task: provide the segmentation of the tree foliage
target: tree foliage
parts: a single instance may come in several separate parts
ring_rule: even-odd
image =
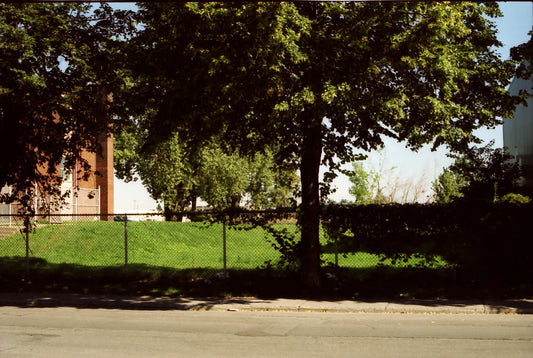
[[[130,182],[138,176],[154,200],[162,200],[167,213],[182,211],[190,205],[194,205],[197,197],[202,198],[209,205],[218,209],[234,208],[243,205],[257,209],[267,209],[290,206],[294,189],[297,184],[297,176],[295,172],[276,166],[272,156],[272,151],[267,149],[262,153],[257,153],[252,157],[241,156],[237,152],[229,153],[214,142],[207,143],[195,153],[183,145],[178,133],[152,147],[150,151],[143,150],[146,138],[138,127],[131,126],[116,134],[115,141],[115,165],[117,176]]]
[[[116,131],[115,137],[114,160],[115,172],[118,177],[128,182],[140,179],[153,199],[163,201],[166,212],[173,212],[182,211],[192,200],[193,191],[195,184],[194,168],[189,159],[184,148],[180,145],[178,136],[174,135],[166,140],[155,145],[152,151],[148,153],[141,151],[145,138],[135,127],[130,127],[121,131]]]
[[[81,156],[83,150],[98,152],[97,137],[109,133],[111,126],[110,113],[112,109],[111,95],[122,86],[116,65],[121,50],[120,39],[115,36],[117,28],[127,36],[129,26],[122,11],[113,15],[109,6],[104,4],[92,12],[89,4],[33,4],[0,4],[0,144],[0,187],[11,185],[11,193],[0,196],[0,202],[20,201],[25,210],[33,210],[33,201],[36,194],[59,196],[62,177],[58,168],[63,159],[67,168],[73,168],[76,162],[80,163],[83,174],[87,176],[91,170]]]
[[[482,202],[489,203],[501,201],[507,201],[511,202],[520,200],[519,195],[512,192],[520,189],[518,187],[521,175],[520,165],[501,148],[493,148],[494,140],[486,145],[481,147],[474,146],[460,153],[450,154],[449,156],[454,159],[454,163],[442,172],[432,185],[435,201],[441,204],[446,204],[461,200],[477,203]]]
[[[132,60],[133,84],[130,89],[139,105],[131,104],[130,110],[150,114],[147,129],[152,144],[167,136],[170,128],[178,128],[188,145],[197,145],[214,135],[222,137],[229,148],[239,148],[241,153],[256,151],[263,146],[276,144],[276,159],[300,168],[301,188],[302,271],[304,282],[309,288],[320,285],[320,257],[319,230],[320,210],[319,169],[322,162],[335,171],[341,163],[353,160],[356,149],[373,150],[383,144],[382,136],[393,137],[415,150],[430,142],[435,147],[446,143],[452,150],[464,149],[476,139],[472,133],[474,129],[499,123],[498,117],[510,117],[519,100],[504,91],[514,70],[514,63],[501,60],[495,52],[498,43],[495,27],[489,18],[499,15],[498,5],[462,2],[387,2],[381,3],[301,2],[297,3],[141,3],[140,21],[144,24],[129,53]]]
[[[359,162],[353,162],[353,170],[348,177],[352,185],[349,189],[349,194],[355,197],[354,203],[360,205],[364,205],[369,204],[373,201],[374,197],[374,193],[376,177],[376,173],[374,171],[365,169],[363,163]]]
[[[503,196],[516,190],[520,179],[521,173],[519,165],[512,156],[506,154],[505,150],[501,148],[493,148],[494,140],[485,146],[469,148],[461,153],[449,155],[456,160],[449,168],[450,172],[454,173],[458,181],[465,182],[458,189],[464,199],[469,201],[490,203],[498,201]]]
[[[531,36],[529,41],[511,49],[511,58],[515,61],[520,62],[516,73],[518,77],[525,79],[530,79],[533,74],[533,30],[528,34]]]
[[[432,189],[435,202],[441,204],[447,204],[455,201],[460,198],[464,196],[462,192],[463,188],[467,185],[466,181],[463,176],[458,174],[445,167],[443,171],[432,184]]]

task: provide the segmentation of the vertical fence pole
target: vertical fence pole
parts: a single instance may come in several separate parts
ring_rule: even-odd
[[[26,252],[25,259],[25,267],[26,275],[29,275],[29,241],[30,221],[30,217],[28,213],[24,218],[25,241],[25,248]]]
[[[226,222],[224,219],[223,224],[223,270],[224,274],[226,273],[227,265],[226,246]]]
[[[125,271],[127,275],[128,273],[128,244],[127,225],[128,219],[126,214],[124,217],[124,230],[125,248]]]
[[[336,235],[335,238],[334,243],[335,259],[335,266],[338,267],[338,243]]]
[[[52,223],[51,212],[52,199],[51,194],[49,194],[48,209],[48,224],[51,224]]]
[[[10,203],[8,204],[9,222],[9,226],[12,226],[12,213],[13,215],[12,208],[12,203]],[[10,186],[8,187],[9,195],[13,194],[12,193],[12,187]]]

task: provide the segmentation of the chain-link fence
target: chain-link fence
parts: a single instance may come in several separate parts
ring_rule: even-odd
[[[28,217],[21,215],[3,215],[0,227],[0,257],[25,258],[27,271],[33,261],[41,265],[71,265],[82,266],[89,270],[103,267],[122,266],[126,272],[131,265],[179,270],[201,270],[211,274],[231,269],[242,270],[256,269],[268,262],[279,262],[280,255],[272,245],[272,239],[267,231],[260,227],[243,222],[232,222],[208,213],[194,214],[179,214],[181,221],[165,221],[163,216],[158,214],[115,214],[107,216],[107,220],[95,220],[100,217],[93,214],[79,215],[52,214],[44,216]],[[289,226],[294,231],[296,227],[293,222],[284,224],[280,222],[271,224]]]
[[[270,294],[285,282],[286,292],[290,292],[301,255],[299,230],[296,211],[249,211],[217,213],[198,211],[168,214],[76,214],[49,214],[32,216],[0,214],[0,282],[18,289],[20,282],[44,283],[44,289],[48,289],[48,282],[57,289],[80,281],[81,289],[117,285],[117,290],[108,292],[150,292],[159,281],[159,287],[186,287],[190,285],[222,285],[216,294],[222,294],[227,287],[243,282],[242,287],[251,291],[233,291],[239,293],[263,292]],[[412,249],[415,254],[409,255],[399,243],[410,244],[414,228],[396,229],[382,248],[387,255],[370,245],[364,230],[359,232],[353,227],[336,224],[324,214],[320,230],[321,260],[326,286],[335,292],[349,295],[353,291],[369,295],[401,294],[406,287],[417,292],[421,287],[426,291],[437,292],[447,285],[452,290],[464,283],[471,287],[476,281],[489,287],[495,276],[483,276],[485,265],[460,266],[446,261],[445,256],[430,256],[431,260]],[[513,276],[503,275],[498,287],[524,286],[526,291],[532,287],[530,276],[516,274],[515,269]],[[516,253],[522,262],[527,262],[528,250]],[[213,291],[196,291],[193,294],[213,294]],[[463,255],[477,259],[472,250]],[[480,248],[484,248],[489,242],[485,240]],[[377,220],[374,227],[382,227]],[[396,257],[389,252],[403,254]],[[361,220],[368,227],[368,220]],[[369,252],[357,251],[366,248]]]
[[[22,215],[0,215],[0,258],[18,258],[25,261],[24,269],[28,271],[33,266],[48,266],[71,265],[89,270],[107,267],[121,267],[127,272],[133,267],[153,268],[202,272],[204,276],[225,274],[227,270],[253,270],[270,267],[288,267],[294,263],[299,234],[295,212],[266,212],[254,211],[234,214],[223,214],[208,212],[180,213],[165,218],[164,214],[114,214],[108,215],[82,214],[73,215],[57,214],[29,217]],[[322,257],[323,265],[362,269],[377,266],[379,258],[372,254],[339,252],[334,241],[330,243],[321,230]]]

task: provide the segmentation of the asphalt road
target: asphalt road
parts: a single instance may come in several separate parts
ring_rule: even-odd
[[[0,357],[292,357],[533,357],[533,315],[528,315],[344,313],[290,312],[151,311],[107,309],[39,308],[0,307]]]

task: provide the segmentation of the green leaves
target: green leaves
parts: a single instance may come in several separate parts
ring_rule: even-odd
[[[460,175],[449,170],[445,168],[441,174],[438,177],[432,184],[432,188],[434,196],[435,202],[439,204],[448,204],[453,202],[462,197],[463,197],[462,190],[466,183],[465,179]]]
[[[481,202],[490,203],[497,202],[499,198],[513,191],[517,186],[521,173],[520,168],[517,162],[501,148],[496,149],[492,148],[494,141],[483,147],[473,147],[466,150],[461,153],[449,155],[455,160],[448,170],[458,179],[456,179],[460,184],[457,189],[461,195],[454,194],[455,197],[464,197],[464,199],[473,202]]]
[[[117,74],[117,38],[112,38],[123,19],[115,19],[105,4],[94,11],[95,15],[107,20],[104,24],[93,20],[91,13],[92,4],[0,4],[0,150],[11,155],[0,158],[0,186],[12,185],[12,195],[4,195],[0,200],[9,201],[19,198],[29,198],[23,204],[27,210],[33,210],[33,195],[21,195],[33,192],[35,187],[45,197],[59,195],[59,189],[62,179],[56,169],[64,158],[67,167],[73,168],[75,162],[81,162],[80,168],[90,169],[81,157],[82,150],[97,151],[97,136],[109,132],[111,123],[111,113],[115,109],[108,94],[118,92],[121,81]]]
[[[517,69],[517,73],[518,77],[525,79],[529,79],[533,73],[533,66],[532,68],[533,60],[533,31],[530,32],[531,37],[529,41],[511,49],[511,56],[514,61],[518,61],[520,63]]]

